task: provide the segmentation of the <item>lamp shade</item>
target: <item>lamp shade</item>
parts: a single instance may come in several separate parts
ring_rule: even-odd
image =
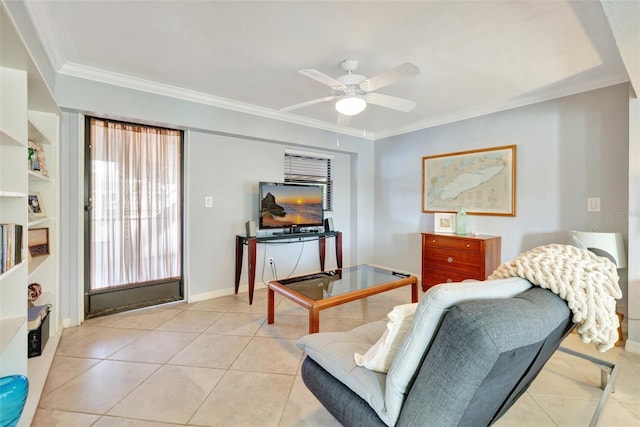
[[[616,264],[617,268],[627,268],[627,263],[622,235],[619,231],[614,233],[598,232],[592,232],[570,231],[571,239],[572,244],[577,247],[590,250],[597,255],[606,257]]]
[[[350,116],[357,115],[365,109],[367,105],[365,99],[359,96],[348,96],[340,99],[336,102],[335,107],[338,112],[344,115]]]

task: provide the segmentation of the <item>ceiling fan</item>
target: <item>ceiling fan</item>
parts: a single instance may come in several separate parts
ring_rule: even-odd
[[[301,69],[299,73],[330,87],[335,91],[333,95],[311,100],[280,109],[285,112],[319,103],[336,100],[335,107],[338,112],[347,116],[357,115],[365,109],[368,103],[404,112],[412,111],[416,105],[414,101],[374,92],[378,89],[392,84],[400,80],[419,74],[420,70],[417,66],[411,63],[405,63],[370,78],[355,73],[359,64],[356,59],[346,59],[340,62],[340,67],[347,73],[335,79],[319,71],[312,69]]]

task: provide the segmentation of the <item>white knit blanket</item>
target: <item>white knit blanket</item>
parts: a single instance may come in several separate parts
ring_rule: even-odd
[[[598,256],[587,250],[567,245],[552,244],[538,247],[523,253],[512,260],[501,265],[490,275],[489,280],[510,277],[522,277],[533,284],[552,291],[566,301],[573,314],[573,322],[577,324],[577,332],[584,343],[592,342],[601,353],[614,346],[618,338],[619,319],[616,314],[616,299],[623,297],[618,283],[619,278],[615,264],[607,258]]]

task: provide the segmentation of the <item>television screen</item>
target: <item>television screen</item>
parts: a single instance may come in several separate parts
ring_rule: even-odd
[[[260,206],[259,221],[259,228],[263,229],[276,228],[306,227],[323,226],[323,187],[319,185],[304,185],[285,183],[260,182],[259,187]]]

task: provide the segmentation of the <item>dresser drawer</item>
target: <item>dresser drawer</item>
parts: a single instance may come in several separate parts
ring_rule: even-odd
[[[424,244],[424,248],[439,248],[444,247],[459,250],[465,250],[477,252],[481,250],[482,241],[475,239],[468,239],[460,237],[432,235],[427,235],[423,240]]]
[[[469,279],[484,280],[484,278],[480,278],[475,275],[466,274],[458,272],[453,271],[435,270],[430,270],[423,273],[422,278],[422,287],[424,292],[429,288],[435,285],[443,283],[460,282],[464,280]]]
[[[499,265],[500,257],[501,237],[484,235],[476,236],[470,236],[434,233],[422,233],[422,285],[424,291],[435,284],[450,282],[459,282],[466,279],[484,280]]]
[[[426,267],[457,270],[470,270],[477,272],[479,269],[483,261],[477,252],[457,250],[453,250],[446,248],[438,248],[426,247],[423,251],[423,265]]]

